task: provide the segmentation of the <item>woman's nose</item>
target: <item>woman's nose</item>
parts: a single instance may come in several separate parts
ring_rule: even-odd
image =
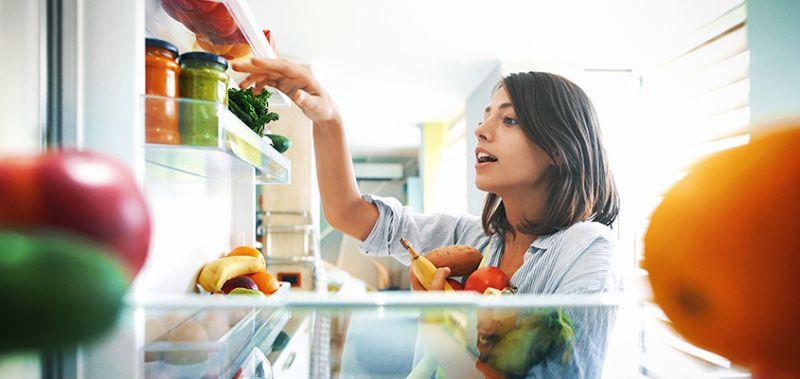
[[[489,137],[488,126],[486,121],[479,123],[475,130],[474,134],[478,140],[479,141],[488,141]]]

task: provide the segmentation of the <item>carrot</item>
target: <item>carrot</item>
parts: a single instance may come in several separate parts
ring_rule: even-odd
[[[468,275],[477,269],[482,257],[481,253],[473,247],[462,245],[453,245],[437,248],[429,251],[424,255],[437,267],[449,267],[451,270],[451,276],[464,276]]]

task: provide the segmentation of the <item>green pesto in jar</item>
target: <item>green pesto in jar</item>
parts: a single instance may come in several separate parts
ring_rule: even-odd
[[[179,96],[186,99],[203,100],[203,102],[187,101],[182,101],[180,108],[180,126],[181,138],[184,144],[206,146],[218,146],[220,113],[227,107],[228,76],[226,72],[228,62],[223,58],[213,54],[202,52],[192,52],[181,55],[180,62],[181,69],[179,79]]]

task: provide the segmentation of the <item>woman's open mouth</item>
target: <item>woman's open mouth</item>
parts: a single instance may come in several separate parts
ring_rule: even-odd
[[[498,160],[496,157],[481,149],[476,149],[476,161],[475,168],[485,167],[497,162]]]

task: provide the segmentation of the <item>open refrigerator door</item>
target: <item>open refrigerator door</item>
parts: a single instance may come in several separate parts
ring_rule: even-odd
[[[204,51],[226,55],[234,61],[258,57],[275,58],[264,32],[256,27],[243,1],[169,1],[147,0],[113,5],[106,2],[80,2],[81,7],[67,7],[58,15],[64,20],[63,39],[75,45],[62,59],[63,87],[65,126],[61,129],[60,145],[110,154],[132,170],[148,205],[153,226],[147,262],[130,286],[114,329],[101,339],[60,355],[51,366],[56,377],[73,378],[230,377],[255,374],[256,367],[265,368],[258,358],[270,353],[272,345],[292,316],[283,305],[290,289],[286,283],[256,306],[244,296],[197,293],[198,274],[204,266],[242,246],[255,247],[256,185],[289,183],[292,163],[227,108],[227,101],[212,101],[147,93],[145,38],[156,38],[177,46],[181,52]],[[180,134],[180,140],[169,143],[150,141],[146,132],[154,120],[170,123]],[[289,106],[289,99],[274,90],[268,106]],[[229,69],[223,71],[231,88],[237,85],[238,74]],[[192,133],[200,125],[208,126],[202,140]],[[201,15],[200,10],[213,11],[214,22]],[[184,6],[179,14],[173,7]],[[112,52],[98,55],[97,50]],[[159,117],[151,117],[155,108]],[[253,372],[242,372],[251,366]]]

